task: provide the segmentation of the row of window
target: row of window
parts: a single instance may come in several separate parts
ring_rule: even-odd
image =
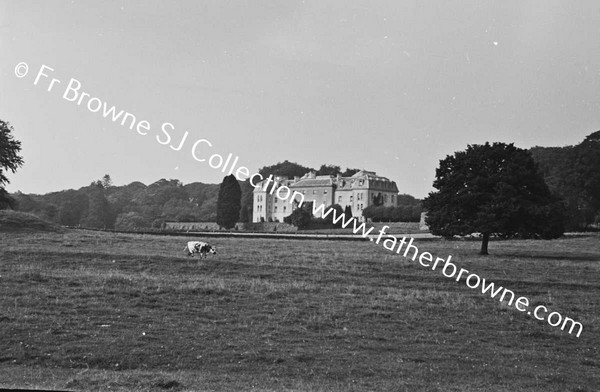
[[[359,193],[358,192],[356,201],[360,200],[364,200],[364,195],[363,193]],[[383,198],[383,202],[387,204],[388,195],[384,193]],[[257,198],[257,202],[262,202],[263,200],[263,195],[258,195]],[[342,195],[338,195],[338,204],[342,204]],[[390,195],[390,200],[393,205],[394,202],[394,195]],[[353,199],[353,195],[350,195],[350,199],[349,200],[351,204],[354,200]],[[274,202],[277,203],[279,199],[278,197],[274,197]],[[372,194],[372,198],[374,199],[376,195]],[[303,190],[303,194],[306,194],[306,190]],[[313,190],[313,194],[316,194],[316,190]],[[327,190],[324,190],[324,194],[327,194]],[[282,202],[286,202],[284,201],[282,200]],[[323,202],[326,203],[326,201]]]
[[[261,212],[263,211],[263,207],[262,205],[258,205],[256,209],[257,212]],[[286,212],[287,206],[284,205],[283,208],[283,212]],[[274,208],[274,209],[275,214],[278,210],[278,208],[276,205]]]
[[[317,189],[313,189],[312,194],[315,195],[317,194]],[[329,190],[325,189],[323,191],[324,194],[327,194]],[[306,190],[302,190],[302,194],[306,195]]]
[[[361,180],[358,181],[358,185],[361,186],[363,186],[364,182],[365,181],[361,179]],[[346,180],[342,180],[341,183],[341,184],[343,188],[346,184]],[[350,182],[352,186],[355,182],[355,181],[353,178]]]
[[[357,196],[356,200],[364,200],[364,195],[363,193],[359,193],[355,196]],[[341,204],[342,202],[342,195],[339,195],[338,198],[338,204]],[[352,203],[354,201],[353,196],[354,195],[350,195],[349,201]]]
[[[362,210],[364,209],[364,205],[363,203],[359,203],[358,205],[357,203],[357,210]],[[262,205],[258,205],[256,210],[258,211],[256,212],[261,212],[263,211],[263,207]],[[274,208],[274,213],[276,213],[278,212],[278,208],[276,205]],[[283,212],[285,213],[287,209],[287,206],[284,205],[283,208]]]

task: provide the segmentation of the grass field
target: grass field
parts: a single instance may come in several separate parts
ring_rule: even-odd
[[[203,260],[184,257],[183,248],[190,238],[69,231],[65,233],[0,233],[0,387],[53,388],[75,390],[130,391],[242,390],[271,391],[600,391],[600,235],[573,237],[550,241],[491,241],[489,257],[478,257],[479,242],[417,241],[419,248],[442,258],[452,254],[454,263],[530,298],[534,304],[541,304],[583,323],[585,329],[579,338],[539,321],[448,278],[368,242],[215,238],[209,241],[217,246],[219,255]]]

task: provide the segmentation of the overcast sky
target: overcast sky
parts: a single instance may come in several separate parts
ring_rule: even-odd
[[[518,147],[573,145],[600,128],[600,7],[597,1],[346,1],[12,1],[0,0],[0,119],[12,123],[26,164],[10,178],[9,192],[42,193],[84,186],[108,173],[119,186],[138,180],[148,184],[161,178],[220,183],[224,173],[192,158],[192,143],[205,138],[213,147],[203,144],[197,150],[199,158],[232,153],[250,172],[287,159],[313,168],[326,163],[372,170],[397,182],[399,191],[423,198],[429,191],[440,159],[471,144],[498,141],[515,143]],[[81,82],[80,90],[148,122],[150,129],[145,136],[87,109],[88,96],[79,105],[62,97],[71,77]],[[179,152],[157,142],[156,136],[167,138],[159,129],[164,122],[172,123],[172,142],[176,147],[186,131],[189,136]],[[33,83],[42,64],[55,69],[37,83]],[[20,79],[15,74],[15,65],[26,62],[30,72]],[[48,92],[51,78],[61,80]]]

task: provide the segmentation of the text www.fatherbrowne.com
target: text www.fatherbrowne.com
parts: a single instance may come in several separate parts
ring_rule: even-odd
[[[583,325],[569,317],[563,317],[559,312],[552,312],[548,314],[548,308],[540,304],[531,310],[528,297],[520,297],[515,300],[515,293],[509,289],[497,286],[492,282],[487,282],[484,278],[463,268],[459,268],[449,260],[453,257],[449,255],[446,260],[437,256],[434,261],[434,256],[428,252],[419,253],[417,246],[413,245],[413,237],[408,242],[406,237],[399,239],[394,236],[385,233],[387,225],[380,229],[376,237],[371,236],[372,226],[367,230],[364,222],[359,225],[354,217],[347,220],[344,214],[338,214],[334,208],[325,209],[323,203],[317,207],[313,203],[313,215],[319,214],[324,218],[331,214],[334,224],[341,222],[341,226],[345,228],[352,224],[352,229],[355,235],[360,231],[361,236],[381,245],[388,250],[400,254],[404,250],[402,254],[405,258],[409,258],[413,261],[417,260],[422,267],[441,270],[445,277],[464,282],[468,288],[475,289],[481,288],[482,295],[488,293],[491,298],[495,298],[509,306],[514,305],[518,311],[525,312],[539,320],[546,320],[550,326],[559,327],[563,330],[568,327],[569,334],[573,333],[576,328],[576,334],[578,338],[583,330]]]

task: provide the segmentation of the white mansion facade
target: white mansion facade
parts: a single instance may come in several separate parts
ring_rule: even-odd
[[[290,215],[299,204],[307,204],[312,202],[317,208],[321,203],[326,207],[337,203],[344,209],[350,205],[354,217],[363,222],[362,209],[374,204],[375,198],[381,198],[382,206],[397,206],[398,189],[395,182],[385,177],[377,176],[375,172],[362,170],[350,177],[333,176],[329,175],[316,176],[314,172],[310,172],[301,177],[297,177],[292,180],[282,177],[273,177],[274,182],[267,180],[258,183],[254,190],[252,222],[271,221],[283,222],[284,218]],[[292,197],[277,197],[277,189],[287,187],[286,193]]]

